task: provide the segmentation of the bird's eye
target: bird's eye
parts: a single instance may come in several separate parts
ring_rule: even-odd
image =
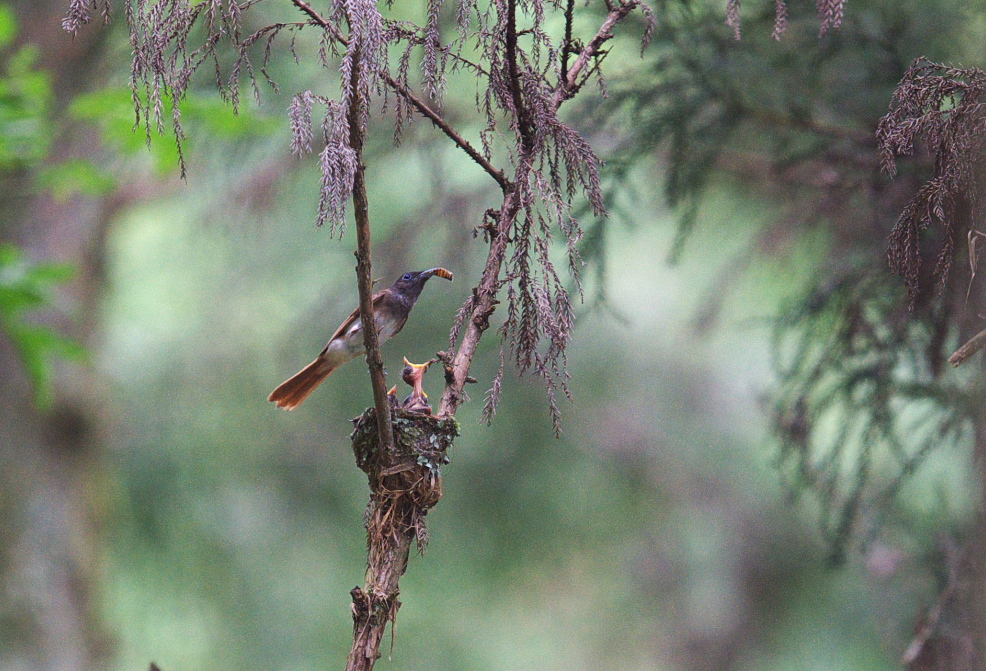
[[[402,279],[405,281],[409,281],[412,279],[412,275],[411,273],[408,273],[404,274]]]

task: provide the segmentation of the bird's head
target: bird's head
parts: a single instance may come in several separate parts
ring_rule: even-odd
[[[402,294],[416,298],[425,284],[432,276],[437,276],[452,281],[453,277],[453,273],[443,268],[438,267],[422,271],[410,271],[399,277],[392,287],[392,289]]]
[[[431,360],[423,364],[417,364],[411,363],[406,357],[404,358],[405,366],[402,372],[402,378],[404,382],[413,387],[417,381],[419,386],[426,370],[435,360]]]

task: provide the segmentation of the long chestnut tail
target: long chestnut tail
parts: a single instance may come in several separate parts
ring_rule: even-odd
[[[277,407],[292,410],[298,406],[332,373],[336,366],[319,357],[296,374],[277,387],[268,397],[268,401],[275,403]]]

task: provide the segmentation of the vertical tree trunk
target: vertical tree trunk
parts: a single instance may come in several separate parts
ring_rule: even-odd
[[[954,559],[957,565],[952,568],[952,577],[942,600],[943,609],[947,614],[935,623],[935,639],[913,670],[922,671],[976,671],[986,668],[986,376],[986,355],[980,354],[979,377],[970,393],[974,407],[974,442],[972,460],[979,501],[976,514],[959,556]],[[961,257],[967,250],[958,250],[949,285],[950,299],[959,324],[959,342],[967,342],[986,326],[980,314],[986,305],[986,287],[981,278],[971,277],[967,260]],[[955,220],[971,226],[974,222],[970,203],[963,201],[956,204]]]
[[[394,623],[400,606],[399,582],[407,567],[412,544],[416,541],[419,548],[423,548],[427,538],[425,515],[441,499],[441,468],[448,461],[447,453],[459,431],[455,418],[438,418],[400,410],[394,410],[393,443],[386,449],[379,439],[376,411],[371,408],[357,419],[352,438],[357,466],[367,474],[371,494],[366,513],[368,560],[365,588],[356,587],[351,591],[354,626],[353,643],[346,667],[346,671],[373,671],[388,622]]]
[[[0,667],[60,671],[76,671],[95,668],[108,649],[107,637],[99,624],[97,595],[101,538],[94,504],[101,454],[99,386],[89,368],[61,365],[56,373],[54,406],[46,413],[34,409],[30,387],[10,342],[0,337],[0,494]],[[0,240],[17,244],[34,260],[69,262],[77,267],[76,278],[68,289],[64,314],[43,317],[52,327],[86,345],[92,345],[95,309],[102,286],[102,254],[107,221],[106,203],[92,199],[73,199],[63,203],[37,192],[28,169],[0,177]],[[40,66],[50,72],[55,89],[54,128],[67,128],[53,143],[53,159],[89,155],[94,138],[58,116],[72,96],[89,86],[102,46],[102,30],[87,31],[74,39],[60,30],[60,20],[67,3],[55,0],[14,2],[20,29],[19,42],[39,45]]]
[[[964,603],[974,662],[971,668],[976,669],[986,668],[986,495],[986,426],[986,405],[983,401],[982,394],[979,394],[979,405],[975,436],[975,451],[974,456],[975,470],[979,487],[980,502],[970,541],[967,546],[965,566],[969,573],[969,585],[968,596]],[[986,364],[981,370],[986,375]]]

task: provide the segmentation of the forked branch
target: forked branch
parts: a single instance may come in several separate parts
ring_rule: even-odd
[[[585,46],[578,55],[570,68],[564,71],[563,79],[558,83],[553,101],[553,106],[556,111],[563,101],[572,97],[579,91],[585,82],[584,77],[580,82],[580,76],[590,62],[595,58],[600,56],[603,45],[614,37],[612,30],[619,22],[623,20],[635,9],[641,6],[641,2],[637,0],[626,0],[613,6],[596,34]]]
[[[521,147],[517,170],[510,189],[505,190],[502,204],[496,215],[495,225],[487,229],[490,235],[490,247],[481,279],[463,308],[468,313],[464,334],[457,350],[446,362],[446,385],[438,412],[439,416],[453,416],[464,399],[464,388],[469,378],[469,371],[481,338],[490,325],[490,319],[498,303],[497,296],[501,288],[501,274],[512,229],[522,206],[520,190],[530,179],[534,158],[526,142]],[[613,5],[596,34],[578,54],[565,76],[558,84],[551,102],[553,114],[566,101],[576,94],[584,82],[580,76],[592,59],[599,55],[603,45],[613,37],[612,29],[635,9],[643,5],[639,0],[628,0]],[[512,89],[515,109],[525,110],[518,81]],[[516,43],[508,39],[508,68],[513,61],[509,48]],[[518,119],[521,130],[520,135],[524,137],[524,120]],[[508,9],[514,7],[514,1],[510,0]]]
[[[421,114],[427,118],[486,172],[492,177],[503,190],[507,190],[510,185],[503,172],[495,167],[459,133],[437,112],[405,86],[396,80],[388,72],[379,72],[383,79],[392,90],[402,97]],[[330,22],[323,17],[308,3],[303,0],[291,0],[296,7],[310,18],[311,22],[327,31],[338,44],[348,46],[350,41]]]

